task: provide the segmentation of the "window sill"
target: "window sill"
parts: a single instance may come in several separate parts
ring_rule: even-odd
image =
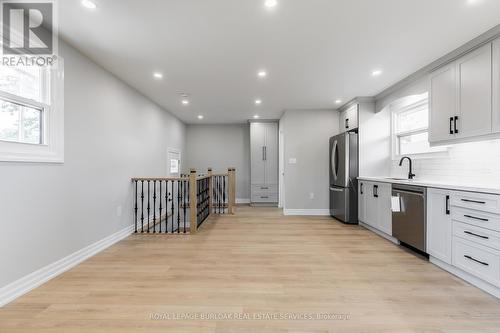
[[[394,160],[392,161],[399,161],[401,158],[406,156],[411,158],[415,160],[423,159],[427,159],[444,158],[449,156],[449,150],[450,149],[446,148],[443,150],[439,151],[422,153],[418,153],[402,155],[393,155],[392,159]]]

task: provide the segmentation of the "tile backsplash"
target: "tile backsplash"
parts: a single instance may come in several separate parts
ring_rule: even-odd
[[[449,147],[448,154],[436,155],[436,157],[417,159],[413,159],[413,167],[417,179],[422,179],[434,181],[449,181],[455,183],[460,183],[466,185],[486,185],[500,188],[500,140],[486,141],[453,145]],[[391,176],[396,177],[407,177],[408,171],[408,165],[406,160],[401,168],[398,161],[392,161],[391,172]]]

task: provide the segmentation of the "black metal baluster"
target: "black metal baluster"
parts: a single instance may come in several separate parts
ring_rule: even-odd
[[[219,175],[218,180],[218,213],[221,214],[221,196],[222,198],[221,193],[221,178]]]
[[[179,181],[180,180],[176,181],[177,185],[177,233],[180,233],[181,231],[181,192],[179,188],[179,185],[182,183]]]
[[[224,204],[223,209],[223,214],[227,213],[226,212],[226,178],[227,177],[223,176],[223,206]]]
[[[141,233],[145,232],[144,231],[144,180],[141,180]]]
[[[174,208],[174,182],[172,179],[171,184],[171,216],[172,228],[171,233],[174,233]]]
[[[165,233],[168,234],[168,180],[165,180]]]
[[[150,180],[148,180],[147,183],[147,192],[148,190],[147,197],[147,233],[149,233],[151,231],[149,230],[150,228],[149,224],[150,220]]]
[[[154,180],[153,183],[153,219],[153,233],[156,233],[156,180]]]
[[[134,209],[135,213],[135,233],[137,233],[138,217],[138,182],[139,181],[135,180],[135,205]]]
[[[161,235],[162,231],[162,182],[164,181],[160,180],[159,181],[159,232]]]
[[[183,206],[184,219],[183,223],[184,227],[184,233],[186,233],[186,211],[187,207],[186,192],[189,193],[187,190],[188,183],[185,181],[184,180],[183,191],[184,195],[183,196],[184,208]]]

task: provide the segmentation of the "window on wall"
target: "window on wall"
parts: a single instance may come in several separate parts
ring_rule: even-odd
[[[62,58],[57,69],[34,66],[20,67],[0,66],[0,161],[35,162],[62,162],[63,158],[63,70]]]
[[[34,144],[44,144],[43,129],[44,125],[44,115],[50,107],[48,95],[49,85],[49,72],[43,68],[37,67],[1,67],[0,74],[0,140],[23,143]]]
[[[445,150],[447,148],[434,148],[430,146],[428,138],[429,126],[429,118],[428,93],[416,96],[410,96],[399,101],[395,105],[391,106],[393,127],[392,133],[393,143],[393,156],[398,157],[405,155],[428,154]]]

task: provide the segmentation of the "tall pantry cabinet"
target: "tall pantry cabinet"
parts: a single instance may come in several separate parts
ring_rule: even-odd
[[[278,122],[251,122],[250,127],[251,159],[251,203],[260,204],[258,203],[273,204],[278,204]]]

